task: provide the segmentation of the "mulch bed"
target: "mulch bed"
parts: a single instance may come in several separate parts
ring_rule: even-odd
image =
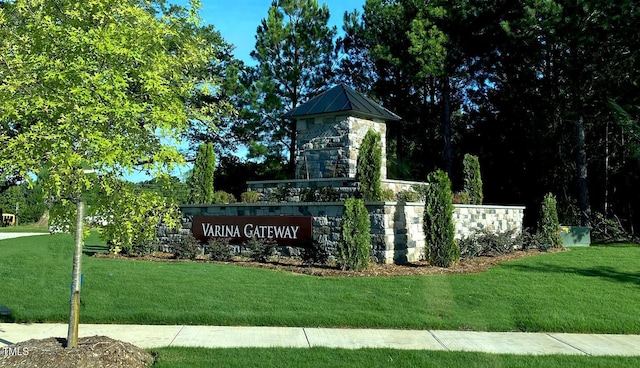
[[[68,349],[64,347],[66,343],[65,339],[52,337],[38,340],[33,339],[6,347],[0,347],[0,368],[16,368],[21,367],[30,368],[35,367],[50,368],[103,367],[103,368],[148,367],[154,363],[154,357],[146,351],[131,344],[102,336],[79,338],[77,348]]]

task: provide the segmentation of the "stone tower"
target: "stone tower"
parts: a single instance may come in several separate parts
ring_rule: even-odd
[[[382,148],[382,159],[381,178],[386,180],[386,121],[393,120],[400,120],[400,117],[368,98],[343,84],[339,84],[285,114],[285,118],[295,119],[297,132],[296,179],[337,178],[355,178],[358,152],[362,141],[368,130],[372,129],[381,134]]]

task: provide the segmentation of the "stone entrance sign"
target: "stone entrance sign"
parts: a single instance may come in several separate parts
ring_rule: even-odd
[[[195,238],[204,241],[213,238],[226,238],[230,239],[232,243],[241,243],[253,238],[276,241],[279,245],[298,246],[303,246],[312,239],[312,225],[313,217],[308,216],[193,216],[192,232]]]
[[[296,141],[296,179],[345,178],[354,178],[356,174],[356,167],[358,152],[363,139],[369,129],[381,134],[382,152],[381,178],[386,179],[386,121],[398,121],[400,117],[344,84],[340,84],[311,99],[283,115],[283,117],[295,120],[297,136]]]

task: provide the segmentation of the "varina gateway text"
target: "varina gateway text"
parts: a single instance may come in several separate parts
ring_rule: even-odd
[[[245,224],[242,228],[238,225],[228,224],[220,224],[202,223],[203,236],[207,237],[216,238],[239,238],[243,237],[247,238],[278,239],[298,239],[298,232],[301,226],[281,225],[256,225],[249,223]]]

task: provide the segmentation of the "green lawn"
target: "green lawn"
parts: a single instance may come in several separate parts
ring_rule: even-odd
[[[506,367],[510,368],[523,367],[577,367],[631,367],[640,365],[640,357],[597,357],[575,356],[533,356],[499,355],[480,353],[428,351],[409,351],[385,349],[372,349],[350,350],[321,348],[301,349],[218,349],[188,348],[164,348],[151,350],[157,354],[157,363],[154,367],[162,368],[175,367],[292,367],[343,367],[347,368],[404,367],[462,367],[466,368],[487,367]]]
[[[115,323],[300,326],[438,329],[463,329],[493,331],[544,331],[618,333],[640,333],[640,247],[633,246],[578,248],[565,252],[542,255],[505,263],[481,274],[469,275],[443,275],[412,277],[324,278],[275,271],[209,263],[157,262],[84,257],[81,323]],[[73,245],[72,237],[68,235],[43,236],[0,241],[0,304],[10,307],[17,322],[67,322]],[[89,239],[87,245],[95,244],[96,239]]]

